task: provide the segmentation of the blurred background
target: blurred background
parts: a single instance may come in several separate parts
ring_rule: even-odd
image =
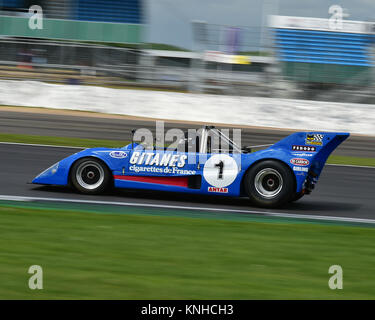
[[[35,80],[53,83],[95,85],[124,88],[135,87],[202,93],[301,99],[342,102],[375,103],[373,58],[375,23],[371,22],[375,4],[368,0],[348,1],[311,1],[307,3],[293,0],[213,1],[129,0],[0,0],[0,79],[17,80]],[[28,22],[38,12],[28,9],[33,5],[39,5],[43,11],[43,29],[31,29]]]
[[[260,299],[374,299],[375,232],[369,226],[374,225],[375,137],[375,76],[374,72],[375,0],[6,0],[0,1],[0,299]],[[352,135],[329,159],[317,188],[312,195],[279,209],[262,211],[245,198],[236,198],[130,190],[118,190],[99,196],[81,195],[68,188],[27,185],[39,172],[84,147],[122,147],[132,140],[132,128],[146,128],[155,133],[155,119],[165,119],[165,129],[180,128],[185,130],[207,124],[217,124],[219,128],[240,127],[242,144],[257,149],[276,142],[295,131],[348,131]],[[35,292],[27,288],[28,268],[37,263],[45,272],[45,290]],[[344,290],[329,290],[327,269],[333,265],[344,266]]]

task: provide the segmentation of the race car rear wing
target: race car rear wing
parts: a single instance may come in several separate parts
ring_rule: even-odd
[[[281,140],[273,145],[272,148],[280,148],[288,151],[293,155],[300,153],[307,153],[312,154],[311,164],[310,169],[316,176],[318,178],[329,156],[338,146],[350,136],[350,133],[334,132],[297,132]]]

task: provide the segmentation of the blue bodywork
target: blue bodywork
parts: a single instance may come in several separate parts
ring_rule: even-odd
[[[230,171],[233,178],[227,185],[219,184],[215,185],[215,178],[209,177],[209,169],[204,173],[206,162],[217,153],[205,153],[206,159],[198,160],[203,155],[173,151],[165,151],[145,150],[138,146],[131,144],[123,148],[114,149],[110,148],[97,148],[87,149],[72,155],[58,162],[37,176],[31,183],[37,184],[69,186],[69,176],[71,168],[74,162],[82,158],[91,157],[99,159],[107,165],[113,176],[114,186],[118,188],[145,189],[202,194],[218,194],[228,196],[244,196],[243,183],[243,178],[248,169],[257,162],[268,159],[280,161],[289,166],[291,175],[295,177],[295,192],[300,192],[308,189],[317,182],[328,157],[343,141],[349,137],[349,133],[317,132],[298,132],[290,135],[269,147],[265,149],[249,153],[228,153],[223,157],[231,157],[236,163],[236,172]],[[197,160],[190,164],[188,158],[193,160],[195,156]],[[163,155],[167,155],[162,164]]]

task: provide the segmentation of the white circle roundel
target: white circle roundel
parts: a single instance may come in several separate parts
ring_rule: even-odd
[[[229,185],[234,181],[237,176],[238,172],[238,167],[236,162],[233,158],[226,154],[216,154],[209,158],[206,162],[203,169],[203,175],[206,181],[211,185],[215,187],[225,187]]]

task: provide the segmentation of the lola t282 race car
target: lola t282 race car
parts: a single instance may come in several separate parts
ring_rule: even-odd
[[[296,132],[262,150],[254,151],[249,147],[241,148],[219,130],[211,126],[204,126],[197,135],[192,148],[188,144],[188,138],[181,139],[185,149],[170,150],[166,148],[149,148],[133,142],[125,147],[116,149],[104,148],[87,149],[72,155],[51,166],[36,177],[31,183],[38,184],[71,186],[81,193],[98,194],[110,187],[136,189],[144,189],[212,195],[211,194],[239,197],[248,196],[253,204],[263,207],[276,207],[288,202],[295,201],[312,191],[320,175],[328,157],[336,147],[349,137],[349,133],[317,132]],[[211,137],[218,137],[227,144],[227,148],[213,148]]]

